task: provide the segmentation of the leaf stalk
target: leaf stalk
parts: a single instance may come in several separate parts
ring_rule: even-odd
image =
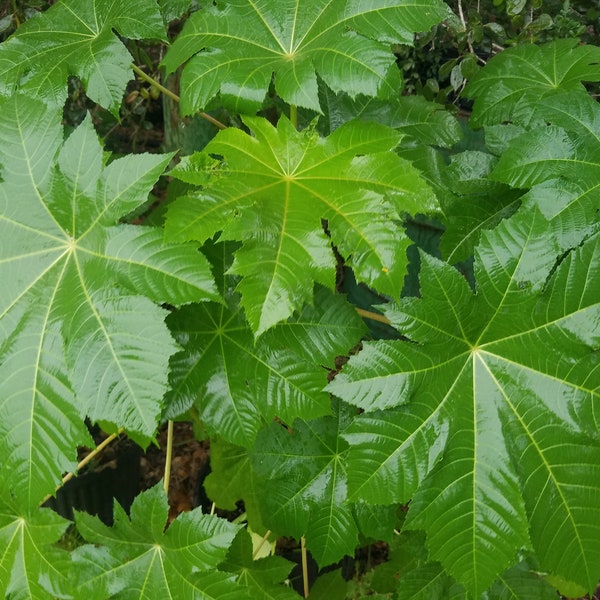
[[[136,65],[132,63],[131,66],[134,72],[143,80],[163,93],[173,100],[178,103],[180,102],[180,97],[147,74]],[[227,125],[224,124],[217,119],[204,112],[200,112],[199,115],[220,129],[227,129]]]

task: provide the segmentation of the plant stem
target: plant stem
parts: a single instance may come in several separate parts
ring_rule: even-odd
[[[297,107],[296,105],[290,105],[290,121],[294,128],[297,129],[298,118]]]
[[[121,428],[115,433],[110,435],[93,450],[83,459],[78,464],[75,470],[66,474],[62,479],[62,481],[60,485],[55,488],[55,493],[70,480],[75,476],[75,473],[79,471],[90,462],[111,443],[121,435],[125,430]],[[53,495],[49,494],[43,498],[40,504],[44,504]]]
[[[271,533],[271,530],[267,530],[267,531],[262,538],[260,542],[254,551],[252,556],[253,560],[255,560],[258,554]]]
[[[147,74],[141,69],[132,63],[132,68],[139,77],[163,93],[173,100],[178,103],[180,102],[180,97]],[[227,126],[207,113],[200,111],[199,115],[220,129],[226,129]]]
[[[173,421],[169,419],[167,430],[167,444],[166,451],[165,468],[163,484],[165,492],[168,496],[169,485],[171,472],[171,466],[173,446]]]
[[[388,318],[381,314],[370,311],[356,307],[356,311],[361,317],[366,318],[390,325],[392,325]]]
[[[304,598],[308,598],[309,594],[308,568],[307,563],[307,555],[305,543],[305,538],[303,535],[301,538],[301,552],[302,566],[303,582],[303,586]]]

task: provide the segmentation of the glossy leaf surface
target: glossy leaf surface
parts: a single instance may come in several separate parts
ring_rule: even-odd
[[[390,43],[412,44],[414,32],[427,30],[447,16],[447,7],[438,0],[419,0],[415,2],[392,0],[320,0],[316,2],[309,0],[237,0],[206,6],[191,17],[165,58],[164,63],[170,73],[191,58],[182,75],[182,111],[186,114],[203,109],[216,94],[236,112],[249,113],[259,109],[274,74],[276,92],[287,103],[319,111],[317,75],[335,92],[344,91],[353,96],[360,94],[389,97],[397,95],[401,77],[395,66]]]
[[[320,287],[315,294],[315,307],[306,306],[300,315],[280,324],[255,342],[250,328],[244,317],[237,294],[229,293],[227,306],[215,303],[188,306],[169,317],[168,323],[184,350],[172,358],[171,390],[167,396],[167,402],[174,405],[173,412],[182,413],[194,403],[208,429],[237,446],[251,447],[260,428],[276,417],[290,424],[296,417],[313,418],[330,412],[329,395],[322,391],[327,382],[328,369],[334,369],[335,356],[347,354],[358,342],[366,329],[356,311],[341,298]]]
[[[335,276],[335,258],[330,246],[332,241],[361,281],[391,295],[400,294],[407,261],[404,250],[411,243],[398,226],[402,213],[433,212],[438,205],[432,192],[409,162],[401,159],[392,152],[401,136],[391,129],[373,123],[349,122],[324,140],[311,131],[296,132],[286,118],[281,118],[276,129],[263,119],[246,118],[254,137],[239,130],[230,129],[222,132],[206,147],[206,153],[226,157],[222,168],[195,158],[197,164],[208,165],[212,179],[200,193],[178,200],[169,209],[166,227],[168,239],[204,241],[220,230],[223,238],[244,241],[229,272],[244,276],[239,286],[246,315],[255,334],[262,333],[312,300],[313,281],[333,288]],[[323,231],[323,219],[326,223],[331,239]],[[190,179],[188,161],[184,177]]]
[[[600,81],[600,47],[589,45],[579,45],[579,39],[562,39],[541,46],[531,45],[520,45],[496,55],[467,87],[466,93],[475,100],[471,122],[473,126],[502,123],[509,121],[526,124],[532,121],[539,120],[538,107],[542,107],[547,99],[558,93],[571,91],[586,94],[582,81]]]
[[[90,98],[117,114],[127,82],[133,78],[131,68],[132,57],[113,29],[123,37],[135,39],[165,39],[164,23],[155,1],[149,0],[120,1],[100,0],[93,2],[86,0],[64,1],[57,3],[46,11],[23,24],[11,39],[0,46],[0,95],[10,95],[17,86],[24,92],[61,106],[66,99],[68,76],[76,76],[81,79]]]
[[[0,495],[0,542],[2,549],[0,556],[0,595],[18,600],[33,598],[43,600],[55,598],[48,586],[57,586],[66,583],[66,575],[69,565],[69,554],[54,545],[64,532],[69,523],[49,509],[44,509],[22,514],[7,502],[8,498]]]
[[[335,94],[323,85],[320,94],[323,115],[319,120],[319,129],[324,133],[329,134],[343,124],[356,118],[363,121],[379,123],[395,129],[415,139],[420,143],[449,148],[461,139],[462,133],[459,123],[443,106],[426,100],[420,96],[402,96],[385,100],[363,96],[353,98],[346,94]]]
[[[547,99],[540,111],[549,125],[525,133],[513,139],[493,172],[493,177],[515,187],[532,188],[522,199],[523,203],[536,206],[552,222],[553,234],[562,249],[567,249],[575,246],[600,227],[598,215],[600,208],[600,105],[586,95],[561,94]]]
[[[350,506],[346,504],[348,475],[343,459],[347,445],[339,434],[347,427],[351,411],[342,406],[333,415],[310,421],[296,420],[289,430],[275,422],[260,433],[252,459],[252,463],[257,473],[264,480],[263,505],[263,516],[265,524],[275,531],[288,531],[297,539],[304,535],[307,545],[316,561],[322,566],[335,562],[358,544],[358,529]]]
[[[412,500],[407,525],[427,530],[431,558],[438,561],[475,596],[487,588],[503,569],[515,563],[517,549],[533,547],[540,561],[540,568],[592,589],[600,566],[600,555],[592,542],[600,517],[600,445],[597,441],[598,422],[594,412],[600,385],[597,363],[600,337],[600,272],[599,265],[600,240],[597,236],[569,256],[545,284],[555,262],[556,251],[549,245],[549,225],[537,212],[507,221],[483,236],[475,256],[476,295],[455,269],[422,254],[421,288],[423,299],[407,299],[385,314],[413,342],[377,342],[366,344],[329,386],[330,391],[365,410],[343,434],[350,444],[348,464],[350,494],[371,501]]]
[[[0,449],[3,459],[0,482],[28,506],[34,506],[46,493],[52,493],[63,472],[73,469],[76,445],[93,446],[82,420],[85,416],[126,428],[135,439],[146,443],[154,433],[167,383],[168,357],[177,349],[164,323],[165,311],[154,302],[168,302],[175,305],[194,300],[219,298],[207,262],[194,247],[164,245],[161,231],[119,223],[119,219],[147,200],[148,192],[170,159],[169,155],[125,157],[105,165],[101,148],[89,118],[64,141],[60,112],[46,107],[42,102],[18,96],[3,105],[0,114],[0,159],[3,180],[0,184],[0,280],[3,286],[0,304]]]
[[[168,513],[167,499],[161,483],[137,496],[131,508],[131,519],[116,502],[113,527],[106,526],[95,517],[82,513],[76,515],[77,526],[83,537],[94,545],[84,545],[74,552],[74,574],[71,578],[77,597],[102,598],[113,596],[133,599],[176,598],[244,600],[249,599],[244,589],[237,585],[230,574],[218,572],[217,567],[222,561],[239,528],[223,519],[210,515],[203,515],[199,509],[182,514],[165,529]]]

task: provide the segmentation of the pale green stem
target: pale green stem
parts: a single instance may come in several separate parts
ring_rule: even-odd
[[[356,307],[357,313],[364,318],[367,318],[373,320],[390,325],[390,321],[383,315]]]
[[[135,73],[142,79],[163,93],[176,102],[179,103],[181,98],[150,76],[134,64],[130,65]],[[200,111],[199,115],[220,129],[226,129],[227,126],[207,113]]]
[[[55,493],[64,485],[75,476],[75,473],[82,469],[86,465],[90,462],[112,442],[122,434],[124,430],[120,429],[118,432],[110,435],[93,450],[83,459],[78,464],[75,470],[66,474],[62,479],[62,483],[56,488]],[[41,502],[42,505],[52,496],[49,494]]]
[[[171,471],[171,467],[173,447],[173,421],[169,419],[167,430],[167,443],[165,464],[164,479],[163,483],[165,494],[169,495],[168,494]]]
[[[308,568],[307,561],[307,555],[305,543],[305,538],[306,537],[302,536],[301,541],[301,554],[302,564],[303,584],[304,598],[308,598],[309,594]]]
[[[298,117],[297,106],[295,105],[290,105],[290,121],[294,128],[297,129],[298,123]]]
[[[253,554],[252,558],[255,560],[258,554],[270,535],[271,534],[271,530],[267,530],[267,531],[254,551]]]

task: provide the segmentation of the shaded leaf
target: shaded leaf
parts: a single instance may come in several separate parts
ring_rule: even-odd
[[[421,96],[401,96],[384,100],[362,96],[353,98],[346,94],[335,94],[325,86],[320,87],[321,106],[324,114],[319,118],[319,128],[326,136],[345,123],[356,118],[385,125],[412,137],[420,143],[446,147],[452,146],[462,138],[462,131],[456,119],[442,105],[430,102]]]
[[[315,292],[315,307],[307,307],[297,316],[279,325],[256,342],[240,306],[237,294],[229,292],[227,305],[207,304],[186,307],[170,316],[167,323],[185,350],[172,357],[171,390],[167,395],[167,402],[183,412],[193,404],[198,408],[201,418],[210,431],[239,446],[251,447],[260,428],[276,417],[290,424],[296,417],[313,418],[330,412],[329,395],[322,391],[327,382],[328,369],[334,369],[335,356],[347,354],[364,333],[365,327],[353,308],[340,296],[336,296],[322,287]]]
[[[351,554],[358,541],[358,530],[350,507],[345,504],[347,496],[347,473],[343,461],[346,445],[339,435],[347,426],[350,414],[346,407],[341,406],[333,415],[310,421],[296,420],[290,430],[274,422],[260,433],[254,450],[251,455],[252,463],[256,471],[264,480],[262,504],[264,522],[271,530],[288,532],[297,539],[305,535],[307,547],[319,565],[323,566],[337,561],[346,554]]]
[[[246,514],[246,519],[251,530],[261,535],[267,533],[267,528],[263,525],[260,507],[261,489],[262,483],[253,470],[247,449],[226,442],[218,438],[212,438],[210,448],[211,473],[205,478],[204,485],[207,495],[219,508],[234,511],[237,507],[238,501],[243,500]]]
[[[597,102],[585,95],[562,94],[549,98],[545,101],[542,113],[550,125],[533,130],[513,139],[493,173],[494,178],[516,187],[532,188],[522,199],[524,204],[537,206],[553,226],[553,235],[564,250],[575,246],[600,227],[600,108]]]
[[[237,574],[239,583],[247,587],[253,600],[297,600],[297,593],[281,583],[287,578],[294,564],[279,556],[270,556],[256,560],[253,557],[253,550],[252,541],[247,531],[241,531],[236,537],[228,552],[227,559],[221,566],[222,570]]]

